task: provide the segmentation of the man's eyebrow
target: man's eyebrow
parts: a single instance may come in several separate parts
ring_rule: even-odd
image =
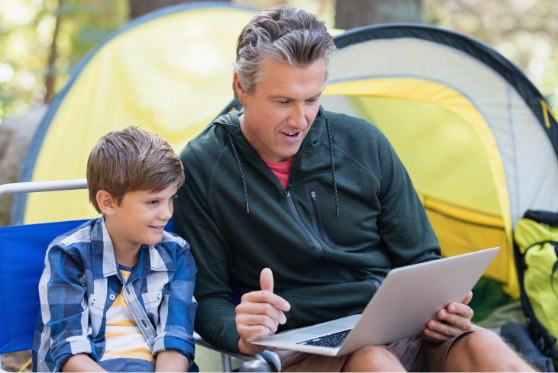
[[[297,99],[286,96],[279,95],[275,95],[273,96],[269,96],[270,99],[282,99],[294,101]],[[311,99],[316,98],[322,95],[322,92],[319,92],[319,93],[311,97],[310,97],[306,99]]]

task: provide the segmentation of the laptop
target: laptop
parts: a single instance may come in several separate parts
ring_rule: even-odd
[[[436,313],[452,302],[462,302],[501,249],[497,247],[466,254],[394,269],[388,273],[382,284],[361,315],[354,315],[312,326],[274,335],[266,338],[253,341],[253,344],[331,356],[339,356],[351,353],[365,346],[384,344],[422,333],[428,321],[436,318]]]

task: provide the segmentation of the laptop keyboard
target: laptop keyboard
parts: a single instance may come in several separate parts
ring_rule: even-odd
[[[325,347],[336,348],[342,345],[343,342],[351,330],[351,329],[343,331],[315,338],[297,343],[298,344]]]

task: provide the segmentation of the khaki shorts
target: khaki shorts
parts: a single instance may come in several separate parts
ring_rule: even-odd
[[[472,324],[472,329],[460,335],[442,343],[436,343],[430,342],[418,336],[402,339],[380,347],[386,348],[396,356],[407,371],[414,372],[428,371],[433,372],[441,372],[445,371],[445,362],[449,351],[453,344],[460,338],[472,332],[484,329]],[[311,372],[315,371],[324,372],[341,372],[351,354],[338,357],[325,356],[294,351],[269,348],[278,354],[281,360],[282,367],[281,372]]]

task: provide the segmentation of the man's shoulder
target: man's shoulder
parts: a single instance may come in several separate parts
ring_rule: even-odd
[[[180,159],[186,166],[188,162],[206,161],[219,156],[220,151],[225,147],[228,140],[226,130],[222,127],[222,123],[226,123],[229,119],[229,114],[227,114],[219,117],[214,120],[199,134],[196,137],[189,141],[180,153]]]
[[[361,118],[345,114],[328,111],[324,111],[329,121],[334,141],[337,140],[337,143],[344,142],[353,147],[359,143],[368,144],[382,142],[387,142],[387,138],[385,136],[377,126],[370,122]]]

